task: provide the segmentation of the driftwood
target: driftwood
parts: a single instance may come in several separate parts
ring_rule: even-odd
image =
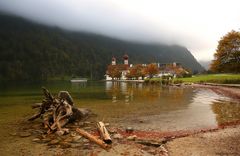
[[[43,88],[44,100],[43,98],[42,103],[37,103],[33,105],[32,106],[33,109],[37,109],[39,111],[34,115],[27,120],[32,121],[38,118],[42,119],[44,125],[46,129],[47,127],[47,133],[50,134],[56,132],[57,135],[62,135],[66,133],[69,133],[69,129],[63,127],[68,123],[73,122],[77,120],[83,120],[87,118],[90,114],[93,115],[90,110],[82,108],[78,108],[74,106],[74,103],[72,98],[70,94],[66,91],[61,91],[59,92],[57,97],[54,97],[47,89]],[[81,129],[77,128],[76,132],[90,141],[95,143],[97,144],[104,149],[107,150],[112,146],[107,145],[112,143],[112,141],[108,132],[103,122],[98,122],[97,125],[98,130],[100,135],[101,135],[101,139],[96,136],[94,136],[87,132]],[[74,125],[78,125],[78,122],[77,124]]]
[[[149,140],[139,139],[135,142],[137,143],[148,146],[159,147],[163,144],[167,143],[168,139],[162,138],[164,139],[156,140]]]
[[[44,100],[43,98],[42,103],[38,103],[33,105],[32,107],[33,109],[38,108],[38,113],[37,113],[27,120],[32,121],[38,118],[44,119],[43,120],[43,122],[46,128],[48,128],[48,133],[53,133],[51,132],[59,131],[58,135],[59,134],[63,134],[69,130],[63,128],[67,123],[72,122],[76,120],[82,119],[88,116],[90,112],[90,110],[85,109],[81,109],[74,107],[74,104],[71,95],[66,91],[60,91],[58,95],[58,97],[54,97],[47,89],[43,88]]]
[[[36,103],[32,105],[32,109],[38,108],[41,107],[42,103]]]
[[[112,142],[112,140],[103,122],[98,122],[97,124],[97,128],[103,141],[108,144],[111,144]]]
[[[102,140],[101,140],[87,132],[81,129],[77,128],[76,130],[80,135],[93,142],[97,144],[104,149],[106,150],[110,147]]]
[[[73,104],[73,100],[70,94],[68,93],[70,92],[65,91],[61,91],[58,93],[58,97],[62,98],[60,99],[65,99],[72,107],[74,103]]]

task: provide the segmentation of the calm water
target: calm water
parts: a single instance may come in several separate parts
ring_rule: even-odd
[[[134,83],[114,82],[104,82],[72,83],[65,81],[54,82],[41,84],[1,84],[0,89],[0,124],[7,124],[16,121],[20,118],[31,115],[35,112],[30,107],[31,103],[41,102],[42,97],[41,86],[45,86],[51,93],[56,94],[61,90],[65,90],[69,91],[73,98],[75,103],[78,107],[88,108],[98,115],[98,119],[106,121],[119,126],[125,126],[130,125],[135,128],[142,129],[175,130],[194,128],[213,126],[223,123],[240,119],[240,104],[226,97],[220,96],[208,89],[189,88],[163,87],[156,85],[147,85]]]

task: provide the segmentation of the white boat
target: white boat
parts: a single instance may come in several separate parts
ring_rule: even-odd
[[[70,81],[74,83],[79,82],[87,82],[87,78],[76,78],[71,80]]]

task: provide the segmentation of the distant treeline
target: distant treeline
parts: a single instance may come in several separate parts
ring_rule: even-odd
[[[94,79],[102,79],[105,73],[108,64],[110,64],[112,56],[117,57],[117,63],[122,63],[122,57],[125,53],[129,55],[129,59],[130,63],[144,63],[159,62],[163,63],[178,62],[195,72],[204,70],[201,66],[186,48],[178,46],[173,46],[127,42],[98,35],[90,34],[86,33],[72,32],[53,27],[46,26],[28,21],[19,17],[4,14],[0,14],[0,80],[46,80],[53,77],[74,76],[88,77]]]

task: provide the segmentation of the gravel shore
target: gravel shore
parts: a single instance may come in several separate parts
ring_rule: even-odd
[[[208,155],[215,156],[235,156],[240,155],[240,125],[237,126],[231,127],[230,127],[213,132],[202,133],[186,137],[175,139],[174,140],[167,143],[166,146],[170,156],[188,156],[192,155],[197,156],[204,156]]]

